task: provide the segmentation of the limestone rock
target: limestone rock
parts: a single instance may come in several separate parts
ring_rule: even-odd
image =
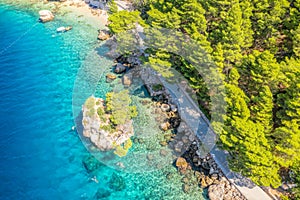
[[[110,34],[108,30],[100,30],[98,35],[97,39],[104,41],[110,38]]]
[[[176,167],[178,167],[178,169],[182,170],[186,170],[188,168],[188,164],[185,158],[181,157],[179,157],[176,162]]]
[[[83,136],[89,138],[92,143],[99,149],[103,151],[108,150],[112,150],[117,146],[122,144],[129,139],[134,135],[133,126],[133,120],[128,120],[125,124],[117,125],[114,130],[109,130],[110,124],[110,114],[103,113],[101,116],[99,116],[98,112],[99,108],[103,112],[104,108],[104,100],[100,98],[96,98],[92,96],[87,99],[86,103],[82,107],[82,111],[83,117],[82,121],[83,127]],[[87,101],[91,101],[88,104]]]
[[[213,184],[213,180],[211,179],[207,176],[205,177],[205,181],[208,186],[212,184]]]
[[[170,123],[168,122],[164,122],[166,123],[162,123],[160,126],[161,130],[166,131],[170,128]]]
[[[116,75],[112,74],[107,74],[106,77],[106,82],[110,83],[111,82],[116,79]]]
[[[161,106],[161,110],[164,112],[166,112],[170,111],[170,106],[167,104],[162,104]]]
[[[190,189],[190,188],[188,184],[184,184],[182,185],[182,189],[185,193],[189,193]]]
[[[44,23],[47,22],[52,21],[54,18],[54,16],[51,11],[47,10],[43,10],[39,11],[39,16],[40,14],[39,20]]]
[[[224,198],[224,186],[223,184],[219,184],[217,185],[213,185],[209,186],[208,191],[208,195],[210,200],[220,200]]]

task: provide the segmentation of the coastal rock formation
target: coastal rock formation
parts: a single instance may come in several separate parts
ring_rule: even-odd
[[[133,129],[132,120],[126,120],[125,124],[120,124],[113,128],[111,127],[110,114],[105,113],[104,100],[100,98],[96,98],[92,96],[87,99],[86,103],[82,106],[83,120],[82,118],[83,130],[83,135],[88,138],[89,138],[92,143],[99,149],[103,151],[115,149],[130,139],[130,137],[134,135]]]
[[[99,30],[99,33],[97,38],[102,41],[108,40],[110,38],[110,34],[108,30]]]
[[[202,188],[208,188],[208,196],[210,200],[246,200],[244,196],[234,187],[224,175],[220,169],[218,168],[216,163],[209,153],[207,156],[200,157],[197,153],[198,149],[197,141],[191,143],[192,144],[182,156],[177,158],[176,166],[178,167],[178,171],[181,175],[183,174],[188,180],[192,180],[194,176],[198,185]],[[182,182],[186,184],[186,179],[183,177]],[[186,188],[182,188],[185,193]]]
[[[47,22],[52,21],[54,18],[54,16],[51,11],[47,10],[43,10],[39,11],[39,16],[40,14],[39,20],[44,23]]]

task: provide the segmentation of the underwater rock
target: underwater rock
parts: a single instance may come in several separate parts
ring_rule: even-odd
[[[161,106],[161,110],[164,112],[166,112],[170,111],[170,106],[167,104],[162,104]]]
[[[169,144],[165,141],[161,141],[158,143],[162,146],[167,146]]]
[[[108,190],[101,188],[99,188],[96,193],[95,195],[95,199],[101,199],[109,197],[111,194]]]
[[[94,156],[86,156],[82,161],[84,168],[88,171],[86,172],[91,173],[97,170],[98,169],[102,166],[104,165],[101,163],[96,159],[95,158]]]
[[[160,150],[160,155],[163,156],[167,156],[168,155],[168,151],[163,149]]]
[[[176,162],[176,167],[178,167],[178,169],[182,170],[186,170],[188,168],[188,164],[185,158],[181,157],[179,157]]]
[[[112,74],[107,74],[106,77],[106,82],[109,83],[116,79],[116,75]]]
[[[182,189],[185,193],[189,193],[190,192],[190,188],[188,184],[184,184],[182,185]]]
[[[169,129],[170,125],[170,123],[168,122],[164,122],[166,123],[162,123],[160,126],[161,130],[166,131]]]
[[[121,191],[126,188],[126,184],[124,179],[123,177],[118,175],[115,173],[113,173],[111,178],[109,182],[109,188],[110,188],[116,191]]]
[[[181,181],[186,184],[190,181],[189,180],[187,177],[183,177]]]

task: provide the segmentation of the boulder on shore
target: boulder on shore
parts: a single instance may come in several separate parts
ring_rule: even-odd
[[[224,194],[225,192],[224,188],[224,184],[213,184],[215,185],[210,185],[208,189],[208,195],[210,200],[219,200],[224,198]]]
[[[118,74],[122,73],[126,71],[126,67],[122,64],[121,63],[117,63],[115,67],[114,72]]]
[[[47,10],[43,10],[39,11],[39,16],[40,14],[39,20],[44,23],[47,22],[52,21],[54,18],[54,16],[51,11]]]
[[[185,158],[181,157],[179,157],[176,162],[176,167],[178,167],[178,169],[182,170],[186,170],[188,168],[188,164]]]
[[[99,33],[97,38],[100,40],[104,41],[109,39],[110,37],[110,32],[107,30],[99,30]]]
[[[109,83],[116,79],[117,78],[116,75],[112,74],[107,74],[106,77],[106,82]]]

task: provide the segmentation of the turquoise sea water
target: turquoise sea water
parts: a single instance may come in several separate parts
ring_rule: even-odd
[[[195,191],[188,195],[182,192],[181,178],[173,166],[149,173],[132,174],[118,171],[110,168],[93,159],[80,140],[76,132],[70,129],[74,124],[72,104],[73,86],[78,72],[83,73],[80,69],[90,66],[98,66],[101,71],[109,67],[110,61],[97,56],[94,48],[99,45],[93,36],[89,36],[95,32],[82,31],[82,24],[73,25],[75,29],[62,35],[55,32],[56,28],[67,23],[60,20],[46,24],[37,23],[37,14],[33,12],[23,11],[4,4],[0,4],[0,133],[0,199],[203,199],[202,190],[196,187]],[[89,157],[95,167],[94,171],[88,172],[81,162]],[[93,89],[82,88],[82,100],[93,93]],[[99,96],[107,90],[107,86],[104,82],[100,83]],[[166,180],[166,174],[172,174],[172,179]],[[114,188],[113,181],[119,184]],[[92,180],[93,177],[98,178],[96,182]]]

